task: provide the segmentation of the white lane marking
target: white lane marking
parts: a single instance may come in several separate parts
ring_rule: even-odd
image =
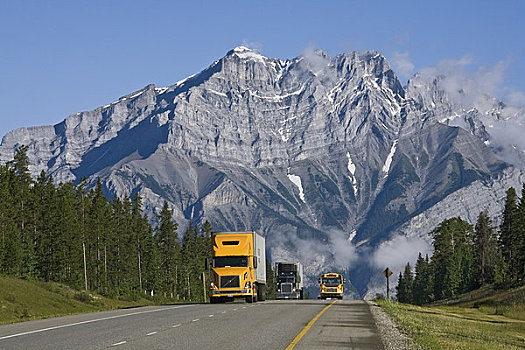
[[[224,314],[227,312],[225,311],[220,312]]]
[[[147,336],[150,336],[155,334],[158,332],[156,331],[152,332],[149,333],[145,335]]]
[[[244,306],[241,308],[246,309],[246,307]]]
[[[214,317],[214,315],[210,315],[207,317]]]
[[[2,340],[31,334],[43,332],[57,329],[70,327],[85,324],[102,321],[119,318],[136,315],[157,312],[174,309],[182,308],[187,307],[194,306],[196,305],[183,305],[181,306],[170,307],[159,309],[142,311],[130,313],[128,314],[111,316],[102,318],[84,321],[68,324],[62,325],[30,331],[0,337],[0,340]]]
[[[180,325],[182,324],[178,324],[171,326],[174,328],[182,326]]]
[[[199,319],[196,319],[192,320],[192,322],[196,322],[200,320]]]
[[[233,310],[233,311],[237,311],[239,309],[236,308],[234,309]]]
[[[112,347],[122,345],[126,343],[126,341],[120,341],[122,342],[115,343],[111,345]]]

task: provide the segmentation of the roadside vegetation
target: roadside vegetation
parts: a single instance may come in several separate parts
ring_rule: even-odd
[[[423,349],[453,349],[464,350],[515,349],[525,349],[525,286],[512,290],[495,292],[489,287],[480,292],[483,296],[479,300],[476,292],[471,295],[461,295],[458,299],[462,301],[452,306],[419,306],[400,303],[396,301],[377,300],[378,303],[414,341],[418,345]],[[443,304],[457,302],[452,300],[443,301]]]
[[[419,255],[414,270],[408,262],[403,272],[399,274],[396,297],[397,301],[378,300],[379,305],[424,349],[525,349],[525,183],[519,198],[514,187],[508,190],[499,228],[494,226],[486,211],[481,212],[474,226],[458,217],[444,220],[430,233],[433,239],[434,252],[431,257]]]
[[[67,286],[55,282],[29,281],[12,277],[0,276],[0,324],[5,324],[31,320],[47,318],[82,313],[150,305],[161,302],[162,300],[150,298],[128,296],[119,298],[108,298],[97,294],[74,290]]]
[[[480,212],[475,227],[458,217],[444,220],[430,233],[433,239],[434,252],[431,257],[419,255],[413,272],[409,262],[405,267],[404,271],[399,274],[396,297],[399,302],[421,305],[452,298],[458,295],[476,290],[485,286],[492,285],[497,289],[506,290],[525,285],[525,183],[521,192],[521,200],[517,195],[515,189],[511,187],[508,191],[499,229],[494,226],[486,211]]]
[[[201,276],[205,269],[203,261],[211,256],[210,223],[206,222],[199,227],[190,223],[183,235],[179,235],[179,228],[167,203],[159,210],[155,226],[143,212],[142,200],[139,195],[107,198],[101,182],[88,183],[85,179],[76,184],[71,182],[55,185],[54,180],[43,171],[37,179],[32,179],[28,169],[27,146],[20,146],[13,159],[0,167],[0,275],[14,277],[32,281],[57,282],[88,294],[99,294],[113,299],[158,296],[173,302],[200,302],[205,300]],[[0,291],[8,287],[0,284]],[[17,293],[11,292],[17,299]]]

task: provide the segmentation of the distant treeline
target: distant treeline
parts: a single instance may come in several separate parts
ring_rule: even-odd
[[[433,240],[434,252],[432,256],[423,258],[420,252],[415,267],[415,274],[408,262],[403,272],[400,273],[397,288],[397,299],[401,302],[420,305],[434,301],[453,297],[459,294],[468,292],[488,284],[492,284],[499,288],[508,288],[523,285],[525,280],[525,183],[522,189],[521,200],[517,195],[515,189],[511,187],[506,194],[506,200],[499,231],[493,224],[486,211],[480,212],[475,227],[458,217],[444,220],[431,233]]]
[[[36,180],[31,179],[28,169],[27,146],[22,146],[17,150],[13,160],[0,167],[0,273],[21,278],[60,282],[77,289],[84,289],[112,297],[127,295],[158,295],[179,300],[203,301],[204,291],[201,277],[204,270],[204,260],[211,256],[211,224],[207,221],[200,227],[190,225],[180,239],[177,225],[166,202],[158,216],[158,224],[153,228],[143,211],[140,195],[109,200],[104,196],[100,180],[89,190],[85,180],[76,185],[71,182],[54,185],[53,179],[42,172]]]

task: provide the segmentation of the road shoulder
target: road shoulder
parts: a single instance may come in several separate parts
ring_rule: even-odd
[[[383,345],[376,326],[374,319],[370,313],[369,307],[363,300],[340,300],[331,306],[312,326],[307,333],[296,345],[294,349],[309,349],[313,350],[328,349],[383,349]]]
[[[397,324],[381,309],[381,307],[372,301],[367,301],[367,303],[373,316],[385,350],[420,350],[421,348],[414,343],[411,338],[401,331]]]

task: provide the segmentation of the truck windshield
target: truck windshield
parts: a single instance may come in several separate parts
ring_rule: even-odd
[[[337,286],[342,283],[340,277],[333,277],[329,278],[325,277],[323,278],[322,279],[322,284],[326,285],[327,286]]]
[[[246,256],[229,256],[225,257],[218,257],[214,258],[213,262],[213,266],[217,268],[224,267],[248,267],[248,257]]]
[[[294,283],[295,281],[295,277],[293,276],[279,276],[279,282],[282,283]]]

